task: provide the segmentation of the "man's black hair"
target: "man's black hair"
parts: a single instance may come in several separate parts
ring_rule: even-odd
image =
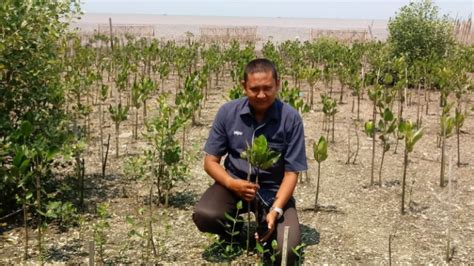
[[[279,80],[278,74],[275,66],[272,61],[269,60],[265,58],[260,58],[250,61],[246,66],[244,72],[244,82],[247,82],[249,74],[261,72],[271,72],[273,77],[275,81]]]

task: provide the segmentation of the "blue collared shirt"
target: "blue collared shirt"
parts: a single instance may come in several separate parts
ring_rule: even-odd
[[[252,143],[253,139],[263,134],[266,138],[271,149],[281,154],[279,161],[266,171],[252,167],[251,179],[254,183],[258,170],[260,187],[259,194],[264,203],[271,205],[283,179],[285,171],[298,172],[307,170],[303,122],[301,117],[297,111],[289,105],[277,99],[266,113],[264,120],[260,123],[256,121],[249,105],[247,97],[225,103],[218,111],[203,150],[208,154],[220,157],[227,155],[224,162],[224,166],[227,172],[235,178],[246,179],[249,168],[248,162],[239,156]]]

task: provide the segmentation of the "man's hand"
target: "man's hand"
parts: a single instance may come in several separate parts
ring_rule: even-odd
[[[229,184],[228,188],[234,192],[241,198],[247,201],[250,201],[254,199],[259,188],[260,187],[256,184],[252,183],[242,179],[232,179]]]
[[[256,241],[260,241],[262,243],[266,242],[270,238],[274,231],[277,225],[276,224],[278,213],[274,211],[270,211],[267,215],[266,217],[266,221],[268,226],[268,230],[261,236],[258,235],[258,233],[255,233],[255,237]]]

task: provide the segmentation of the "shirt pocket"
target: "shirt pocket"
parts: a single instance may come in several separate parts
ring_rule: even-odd
[[[286,145],[283,143],[269,142],[268,145],[269,148],[273,151],[280,153],[280,160],[284,157],[286,149]]]

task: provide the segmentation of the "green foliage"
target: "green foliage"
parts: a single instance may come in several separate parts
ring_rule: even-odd
[[[295,265],[302,265],[302,264],[304,257],[304,249],[306,246],[306,244],[305,243],[301,243],[301,244],[297,246],[292,248],[292,252],[297,256],[297,262],[296,260]]]
[[[228,98],[231,100],[239,99],[240,98],[245,96],[244,91],[241,85],[239,84],[237,85],[235,85],[229,92]]]
[[[184,88],[178,94],[175,101],[179,114],[180,114],[177,118],[182,123],[189,120],[198,109],[204,97],[203,90],[205,86],[207,77],[204,73],[200,72],[195,72],[186,78]]]
[[[108,240],[107,232],[110,227],[110,225],[107,219],[108,219],[110,215],[109,210],[109,205],[106,203],[102,203],[97,205],[97,212],[98,218],[97,222],[93,226],[93,234],[96,248],[98,256],[103,263],[105,259],[105,245],[107,244]]]
[[[426,60],[430,58],[440,59],[444,57],[451,48],[453,43],[452,27],[447,16],[439,17],[439,8],[430,0],[418,0],[411,2],[407,5],[401,8],[394,18],[389,21],[388,25],[389,35],[388,42],[392,49],[392,53],[396,56],[405,55],[409,66],[416,60]]]
[[[149,175],[157,180],[158,194],[160,200],[163,193],[165,194],[165,202],[169,194],[178,181],[183,181],[188,170],[188,166],[181,156],[181,148],[176,138],[177,131],[183,127],[189,117],[184,117],[180,115],[183,111],[168,104],[167,101],[168,94],[160,94],[157,100],[157,114],[146,123],[147,131],[146,137],[151,142],[152,146],[145,151],[145,160]]]
[[[404,120],[399,123],[398,129],[402,136],[404,137],[405,141],[405,147],[408,152],[412,152],[415,144],[420,140],[423,135],[423,129],[417,129],[414,124],[410,121],[408,120]]]
[[[326,94],[322,94],[321,96],[321,100],[323,104],[322,112],[328,117],[333,116],[337,113],[337,101]]]
[[[301,113],[309,112],[310,108],[306,103],[305,104],[303,97],[302,99],[302,94],[299,89],[295,87],[293,88],[289,88],[288,81],[284,80],[286,81],[283,81],[281,89],[279,93],[279,98],[283,101],[287,103]]]
[[[64,229],[77,225],[79,217],[77,213],[77,209],[73,206],[71,202],[50,201],[47,205],[46,210],[45,216],[49,218],[55,219],[59,226]]]
[[[116,106],[109,105],[109,109],[108,109],[112,120],[117,124],[115,125],[120,125],[123,121],[127,120],[128,116],[129,107],[127,106],[122,106],[122,104],[120,103]]]
[[[243,223],[243,218],[239,216],[239,212],[243,207],[243,201],[238,201],[236,205],[236,212],[234,217],[227,213],[225,213],[225,218],[230,223],[225,223],[225,227],[226,227],[225,231],[228,235],[230,237],[230,241],[221,240],[219,243],[220,245],[224,245],[224,256],[229,259],[233,258],[242,253],[242,249],[239,245],[239,241],[235,239],[240,235],[241,232],[236,230],[236,225]]]
[[[315,160],[319,163],[320,163],[326,160],[328,156],[327,149],[327,142],[323,135],[319,139],[318,143],[314,143],[313,148],[313,152]]]
[[[51,170],[51,164],[55,154],[69,141],[68,120],[64,107],[65,97],[65,89],[62,79],[63,68],[62,59],[65,53],[64,44],[66,40],[69,23],[73,17],[79,13],[79,5],[76,1],[30,2],[6,0],[0,2],[0,71],[0,149],[0,171],[1,175],[0,188],[0,216],[18,208],[16,198],[24,198],[23,193],[29,194],[34,188],[33,175],[40,176],[40,185],[46,183],[51,177],[47,175]],[[10,158],[16,158],[14,166]]]
[[[453,130],[455,127],[457,122],[462,124],[463,120],[458,114],[458,121],[456,121],[456,117],[454,117],[450,116],[450,112],[453,105],[452,103],[448,104],[444,107],[443,108],[442,113],[440,117],[440,128],[439,135],[442,136],[444,135],[447,139],[453,135]]]
[[[259,137],[255,138],[251,147],[247,147],[249,148],[240,154],[242,159],[247,159],[251,165],[263,170],[267,169],[277,162],[281,155],[277,152],[271,150],[268,146],[267,140],[264,135],[260,135]]]

